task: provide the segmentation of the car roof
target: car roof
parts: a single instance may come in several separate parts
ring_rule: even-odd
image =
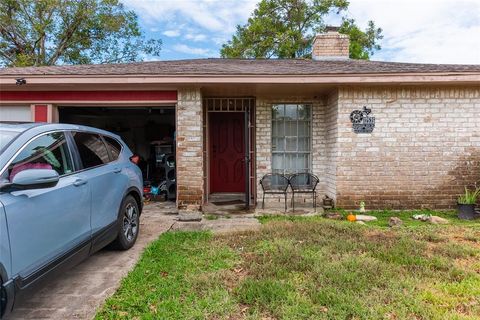
[[[121,138],[114,133],[110,132],[100,129],[92,127],[80,125],[60,123],[53,123],[31,122],[14,122],[0,121],[0,129],[22,133],[30,129],[35,129],[34,131],[37,133],[41,131],[60,130],[75,130],[95,132],[95,133],[112,136],[117,138]]]
[[[39,123],[25,122],[16,122],[4,121],[0,121],[0,129],[5,130],[16,132],[22,132],[39,125]]]

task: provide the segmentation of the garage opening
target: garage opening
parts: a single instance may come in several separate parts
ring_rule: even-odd
[[[110,131],[120,136],[134,153],[140,156],[139,168],[141,168],[144,180],[144,193],[154,200],[176,200],[176,184],[175,133],[175,106],[163,106],[161,107],[59,107],[59,121],[65,123],[85,125]]]

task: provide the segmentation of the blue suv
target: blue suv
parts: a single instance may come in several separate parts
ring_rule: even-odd
[[[139,220],[142,208],[142,198],[143,184],[141,171],[136,164],[138,159],[118,136],[105,131],[83,126],[63,124],[13,123],[0,123],[0,318],[13,309],[13,304],[22,300],[27,290],[38,284],[39,280],[78,263],[110,243],[121,250],[126,250],[133,246],[139,233]]]

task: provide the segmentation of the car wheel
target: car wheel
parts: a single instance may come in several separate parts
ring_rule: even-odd
[[[139,218],[140,214],[139,207],[137,201],[131,196],[127,196],[123,201],[120,211],[119,224],[119,229],[118,233],[117,238],[114,242],[115,247],[121,250],[127,250],[131,248],[135,243],[138,236],[140,224]]]
[[[0,280],[0,318],[2,317],[5,311],[5,309],[7,305],[7,293],[4,287],[3,286],[1,279]]]

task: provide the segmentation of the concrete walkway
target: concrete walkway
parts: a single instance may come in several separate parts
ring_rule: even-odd
[[[259,221],[251,215],[233,215],[226,217],[219,216],[214,220],[209,220],[205,218],[200,222],[180,222],[175,223],[172,227],[172,231],[211,231],[217,234],[248,231],[256,230],[260,229],[261,225]]]
[[[160,234],[168,230],[174,223],[177,215],[168,214],[176,211],[174,203],[153,203],[146,206],[141,217],[140,235],[134,247],[124,252],[108,250],[104,249],[42,288],[31,296],[24,305],[19,306],[7,319],[92,319],[96,313],[96,309],[104,302],[106,298],[113,294],[118,287],[122,278],[132,269],[146,245],[159,237]]]

